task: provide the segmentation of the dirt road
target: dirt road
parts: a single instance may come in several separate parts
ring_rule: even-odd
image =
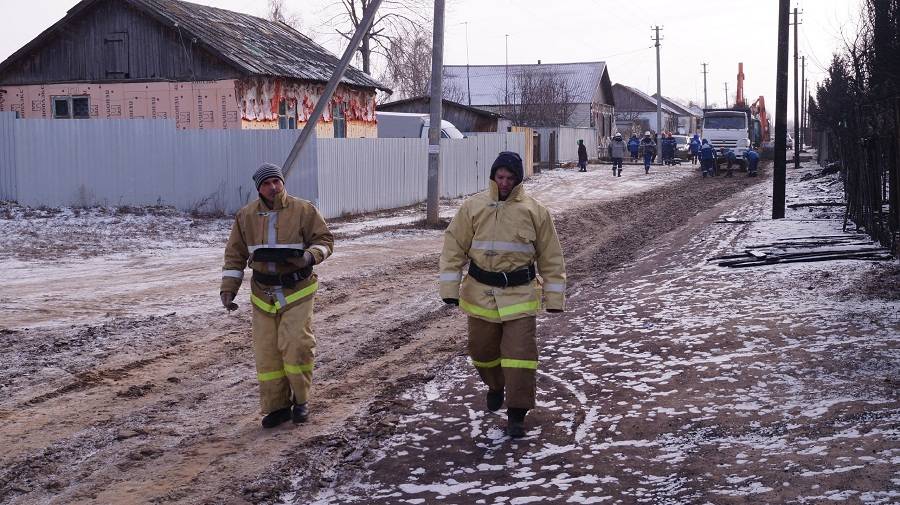
[[[0,367],[0,503],[256,503],[309,495],[337,479],[336,467],[362,462],[373,444],[393,431],[402,412],[411,410],[412,402],[401,395],[426,383],[464,349],[464,318],[454,309],[446,308],[435,296],[440,231],[391,226],[353,235],[319,271],[323,283],[317,301],[316,325],[319,343],[311,423],[265,431],[259,428],[247,303],[230,315],[219,309],[215,295],[221,250],[215,244],[217,235],[224,242],[228,221],[199,224],[204,233],[172,235],[166,226],[179,230],[187,221],[146,218],[156,227],[142,231],[144,216],[131,221],[127,214],[115,225],[132,241],[116,241],[77,229],[43,233],[33,219],[0,221],[5,230],[27,229],[17,248],[0,253],[10,259],[12,289],[0,304],[0,334],[4,347]],[[575,296],[602,283],[602,273],[654,248],[656,239],[756,181],[742,178],[712,180],[700,185],[687,169],[670,169],[646,176],[634,173],[620,179],[608,178],[605,167],[584,175],[568,171],[553,172],[529,186],[539,197],[544,190],[563,239]],[[29,246],[27,236],[41,236],[45,249]],[[80,247],[66,248],[67,240]]]

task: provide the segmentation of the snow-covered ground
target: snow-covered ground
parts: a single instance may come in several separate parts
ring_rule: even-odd
[[[541,353],[537,408],[528,415],[528,437],[515,442],[503,434],[504,414],[484,411],[484,389],[465,357],[457,358],[436,373],[436,379],[406,395],[413,411],[397,419],[397,432],[370,455],[361,471],[349,471],[316,496],[315,503],[684,503],[900,503],[900,292],[897,261],[877,263],[848,260],[729,269],[706,260],[715,256],[739,253],[754,245],[787,238],[842,235],[842,208],[788,208],[786,220],[770,220],[771,184],[753,186],[726,204],[701,214],[597,288],[579,288],[566,315],[539,318]],[[799,179],[818,170],[807,163],[800,172],[789,171],[788,204],[840,199],[841,187],[835,176]]]

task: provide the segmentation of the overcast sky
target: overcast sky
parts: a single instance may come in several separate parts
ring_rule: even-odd
[[[634,86],[652,95],[656,90],[656,66],[651,25],[661,25],[661,74],[663,95],[703,102],[702,62],[708,62],[707,88],[709,102],[724,103],[726,81],[733,102],[738,62],[744,62],[745,94],[751,101],[760,95],[766,96],[769,108],[774,111],[777,33],[777,0],[610,1],[604,0],[446,0],[445,64],[465,64],[467,60],[466,30],[468,26],[468,61],[472,64],[504,64],[507,37],[509,63],[606,61],[612,81]],[[862,0],[796,0],[791,4],[802,10],[799,38],[800,53],[807,55],[807,73],[811,91],[823,77],[833,52],[841,48],[844,34],[853,32]],[[0,34],[0,61],[65,15],[77,0],[0,0],[5,6],[4,27]],[[284,0],[288,11],[300,17],[301,30],[334,52],[343,51],[342,39],[323,23],[334,13],[336,0]],[[193,0],[200,3],[265,17],[267,0]]]

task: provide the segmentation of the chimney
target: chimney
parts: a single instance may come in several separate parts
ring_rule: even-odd
[[[538,66],[539,65],[541,64],[541,60],[539,58],[537,61]]]

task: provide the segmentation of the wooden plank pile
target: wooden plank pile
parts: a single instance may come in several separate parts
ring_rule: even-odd
[[[739,268],[777,264],[839,260],[847,259],[881,261],[893,259],[893,255],[886,249],[871,241],[867,235],[860,234],[780,238],[772,243],[748,246],[743,253],[713,257],[706,261],[717,261],[718,266]]]

